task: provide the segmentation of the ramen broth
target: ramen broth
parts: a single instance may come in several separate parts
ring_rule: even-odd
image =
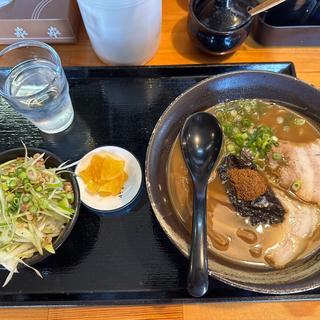
[[[207,214],[208,248],[217,254],[238,263],[250,264],[262,267],[269,267],[264,258],[267,251],[281,241],[286,231],[285,224],[281,223],[266,225],[259,224],[254,226],[250,224],[248,219],[239,215],[230,201],[224,187],[218,175],[213,173],[208,185],[207,202]],[[310,122],[285,107],[270,102],[257,100],[242,100],[241,103],[260,103],[260,115],[255,125],[264,124],[271,128],[275,136],[279,139],[287,141],[308,143],[320,138],[320,134]],[[183,159],[178,138],[177,138],[172,147],[168,163],[168,184],[171,201],[179,218],[187,229],[191,232],[192,220],[192,183]],[[315,232],[308,242],[306,249],[298,258],[303,258],[320,246],[319,232]],[[237,101],[226,103],[226,108],[237,110]],[[222,104],[206,110],[215,114],[219,108],[223,108]],[[228,154],[225,144],[222,156]],[[298,117],[300,123],[294,124]]]

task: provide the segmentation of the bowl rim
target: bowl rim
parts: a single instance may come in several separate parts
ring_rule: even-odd
[[[56,252],[58,249],[65,241],[70,234],[78,218],[80,209],[80,193],[78,183],[71,170],[70,169],[70,173],[65,173],[70,176],[69,182],[71,182],[73,187],[74,197],[74,206],[75,212],[72,218],[69,222],[65,224],[64,232],[54,239],[53,246]],[[43,256],[36,252],[32,257],[22,260],[27,264],[31,266],[45,260],[48,256],[55,255],[47,251],[44,251]],[[63,161],[61,158],[50,151],[45,149],[34,147],[27,147],[27,151],[33,154],[38,153],[44,153],[54,160],[61,164]],[[0,158],[10,153],[24,153],[26,148],[20,147],[16,148],[9,149],[0,152]],[[19,269],[26,268],[23,264],[19,263],[17,267]],[[18,157],[19,155],[15,156]]]
[[[236,28],[228,31],[223,31],[214,29],[207,26],[199,20],[195,13],[194,7],[193,7],[195,2],[200,0],[190,0],[188,6],[188,8],[189,16],[205,30],[212,33],[216,33],[217,34],[227,36],[225,35],[230,35],[236,33],[236,32],[246,28],[247,27],[252,23],[255,17],[253,16],[250,17],[247,21]]]
[[[184,91],[169,104],[158,120],[151,134],[147,149],[145,163],[145,176],[147,192],[153,212],[166,235],[178,250],[188,259],[189,255],[188,248],[189,244],[187,242],[185,247],[178,245],[171,232],[171,226],[167,225],[162,215],[156,206],[156,202],[152,192],[150,179],[151,175],[151,171],[149,163],[156,138],[156,134],[163,125],[164,120],[174,107],[177,102],[191,91],[200,86],[202,86],[206,83],[216,80],[220,78],[222,79],[230,76],[255,74],[276,76],[277,77],[292,81],[299,81],[303,86],[310,87],[320,93],[320,90],[313,85],[301,80],[294,76],[268,71],[246,70],[241,71],[234,71],[220,74],[209,77],[201,81]],[[303,286],[293,289],[264,288],[256,284],[251,285],[227,278],[212,270],[208,269],[208,274],[222,282],[235,287],[255,292],[267,294],[291,294],[309,291],[320,287],[320,281],[310,284],[312,285]]]

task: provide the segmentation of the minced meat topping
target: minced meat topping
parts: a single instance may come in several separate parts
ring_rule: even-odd
[[[234,185],[238,199],[249,201],[255,200],[266,192],[268,187],[266,181],[258,171],[247,168],[240,169],[235,168],[228,170],[228,176],[231,181]]]

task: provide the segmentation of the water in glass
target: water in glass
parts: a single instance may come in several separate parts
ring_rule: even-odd
[[[20,63],[13,68],[7,78],[4,85],[4,90],[7,95],[19,101],[20,107],[28,118],[41,130],[47,133],[54,133],[59,132],[67,128],[73,120],[74,113],[69,94],[68,84],[64,75],[57,74],[64,71],[57,69],[55,64],[47,60],[41,59],[31,59]]]

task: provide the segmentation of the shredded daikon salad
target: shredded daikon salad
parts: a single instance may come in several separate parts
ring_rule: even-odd
[[[35,154],[29,157],[26,149],[25,156],[8,161],[0,165],[0,264],[10,272],[5,281],[3,286],[7,285],[12,278],[13,274],[18,272],[17,267],[19,263],[21,263],[32,269],[41,277],[42,277],[39,271],[26,264],[23,260],[27,258],[31,258],[36,253],[43,255],[44,251],[55,253],[52,242],[54,238],[58,236],[65,227],[66,223],[71,219],[75,212],[74,207],[74,195],[71,183],[64,180],[59,173],[65,172],[63,164],[56,168],[46,168],[45,163],[45,154]]]

